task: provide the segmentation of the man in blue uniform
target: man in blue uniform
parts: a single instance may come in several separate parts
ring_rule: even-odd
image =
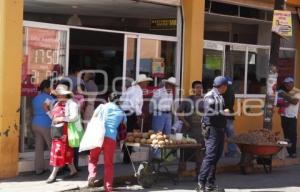
[[[216,180],[215,176],[217,163],[221,156],[222,156],[224,144],[224,133],[226,125],[226,113],[230,113],[228,109],[224,109],[225,104],[222,95],[226,92],[228,83],[226,78],[222,76],[219,76],[214,79],[213,89],[206,94],[204,98],[204,115],[202,121],[202,132],[204,136],[205,140],[205,146],[206,148],[205,155],[200,171],[198,178],[197,192],[206,191],[212,191],[216,190],[215,180]]]

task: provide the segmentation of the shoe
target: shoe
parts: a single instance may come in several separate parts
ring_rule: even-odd
[[[88,187],[91,188],[95,187],[95,182],[96,178],[94,177],[92,177],[88,179]]]
[[[54,178],[48,178],[46,181],[47,185],[48,184],[56,182],[56,177]]]
[[[218,191],[218,186],[214,184],[209,184],[205,187],[205,191],[208,192]]]
[[[198,184],[196,188],[196,192],[205,192],[205,186],[202,184]]]
[[[71,174],[68,175],[63,178],[65,180],[67,180],[73,178],[77,176],[78,172],[76,171],[75,173]]]

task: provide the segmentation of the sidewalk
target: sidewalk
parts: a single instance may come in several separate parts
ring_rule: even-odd
[[[87,187],[87,181],[86,181],[88,174],[87,167],[81,167],[81,171],[76,178],[71,179],[73,180],[63,181],[62,178],[64,176],[58,176],[58,181],[54,183],[50,184],[46,184],[45,181],[50,174],[50,172],[43,174],[45,175],[37,176],[31,173],[27,173],[19,176],[15,178],[4,180],[0,180],[0,192],[22,192],[26,191],[35,192],[45,192],[62,191],[73,190]],[[133,179],[134,172],[131,164],[115,164],[115,181],[119,180],[118,181],[122,180],[122,184]],[[236,175],[240,174],[240,169],[237,165],[239,162],[239,157],[234,158],[222,158],[218,167],[218,173],[222,173],[235,172]],[[300,158],[295,159],[289,159],[281,160],[277,159],[273,160],[273,168],[284,166],[296,165],[300,165]],[[98,175],[100,179],[103,172],[103,165],[98,165]],[[256,166],[256,171],[261,174],[265,174],[261,166]],[[192,170],[194,164],[190,163],[188,165],[188,169]],[[176,166],[171,168],[171,171],[175,171],[177,168]],[[136,167],[140,164],[136,161],[135,165]],[[192,176],[190,180],[193,180]]]

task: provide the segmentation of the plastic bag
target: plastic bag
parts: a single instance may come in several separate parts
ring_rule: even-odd
[[[92,117],[92,118],[88,124],[85,132],[81,141],[80,145],[79,152],[93,149],[98,147],[102,147],[103,142],[104,140],[105,132],[104,121],[97,117]]]
[[[75,122],[69,122],[68,125],[68,140],[69,146],[75,148],[80,146],[80,143],[84,133],[84,131],[82,127],[81,121],[79,120]]]

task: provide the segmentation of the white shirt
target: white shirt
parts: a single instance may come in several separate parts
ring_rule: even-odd
[[[134,85],[130,87],[122,94],[122,95],[120,98],[121,104],[122,102],[121,107],[124,111],[128,111],[136,113],[137,117],[138,116],[142,114],[143,100],[143,91],[139,85]]]
[[[296,98],[299,99],[299,101],[296,105],[292,104],[289,104],[289,106],[285,108],[284,112],[281,115],[288,118],[297,118],[298,114],[299,107],[300,98],[300,94],[299,90],[295,89],[294,89],[288,93],[291,94]]]
[[[169,112],[172,110],[173,98],[173,93],[168,93],[165,87],[158,89],[155,91],[154,92],[151,101],[151,106],[152,110],[156,111],[165,112]]]

